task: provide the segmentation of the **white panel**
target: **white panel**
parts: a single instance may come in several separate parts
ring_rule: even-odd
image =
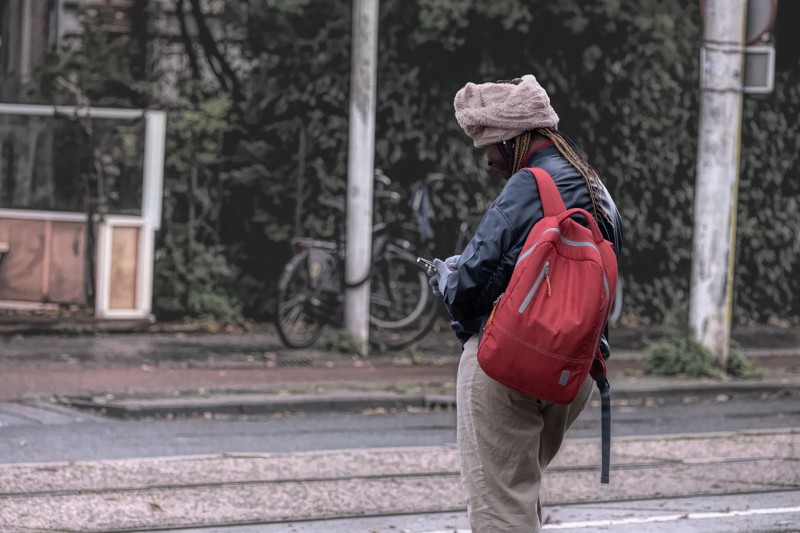
[[[95,313],[98,318],[107,318],[109,309],[109,299],[110,293],[109,289],[111,264],[111,226],[107,223],[102,223],[97,226],[96,239],[96,267],[95,290]]]
[[[12,209],[0,209],[0,218],[4,218],[28,220],[46,220],[66,222],[85,222],[87,218],[86,214],[70,212],[44,211]]]
[[[15,104],[0,103],[0,114],[17,115],[42,116],[51,116],[60,115],[84,117],[89,116],[102,119],[136,119],[144,116],[144,111],[136,109],[100,108],[90,108],[71,106],[58,106]]]

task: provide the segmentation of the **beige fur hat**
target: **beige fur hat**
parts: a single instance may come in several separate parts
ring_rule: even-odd
[[[550,104],[549,97],[533,75],[524,75],[519,84],[505,83],[488,83],[480,84],[468,83],[456,94],[454,102],[457,121],[478,148],[509,140],[526,131],[544,127],[557,127],[559,118]]]

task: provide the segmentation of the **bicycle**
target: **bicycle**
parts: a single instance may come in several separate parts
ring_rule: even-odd
[[[439,306],[430,289],[427,276],[416,263],[416,255],[430,251],[430,226],[426,224],[425,201],[420,201],[420,194],[425,195],[424,189],[418,188],[411,203],[415,223],[404,223],[396,212],[402,196],[388,189],[392,180],[377,170],[376,185],[383,186],[386,190],[375,189],[376,213],[385,219],[372,226],[373,248],[371,269],[365,278],[349,284],[344,277],[344,233],[340,228],[345,210],[342,200],[320,199],[319,203],[337,212],[334,242],[299,237],[292,240],[295,252],[284,268],[278,283],[276,326],[282,342],[290,348],[305,348],[315,343],[323,333],[325,326],[343,327],[344,289],[370,281],[370,342],[373,346],[400,349],[414,343],[430,331],[439,313]]]

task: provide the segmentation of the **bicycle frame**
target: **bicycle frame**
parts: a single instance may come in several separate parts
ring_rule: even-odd
[[[381,207],[375,212],[380,221],[372,226],[372,254],[369,271],[362,280],[350,280],[345,277],[345,250],[344,233],[341,229],[341,217],[337,217],[334,229],[335,241],[298,237],[291,240],[295,253],[286,265],[279,281],[279,309],[285,303],[290,306],[277,314],[278,329],[284,343],[292,347],[304,347],[316,342],[323,326],[343,327],[345,290],[371,281],[370,328],[392,333],[377,336],[376,344],[398,348],[415,341],[432,327],[436,308],[430,305],[432,301],[424,274],[420,272],[414,260],[412,241],[419,241],[416,252],[428,251],[428,241],[419,229],[410,227],[395,210],[403,196],[393,191],[378,191],[375,196]],[[309,324],[300,328],[296,342],[282,325],[282,316],[288,317],[289,323]],[[341,201],[320,199],[320,203],[343,214],[345,208]],[[411,205],[418,208],[423,203],[418,199]],[[312,321],[301,319],[304,314]]]
[[[310,301],[312,305],[310,309],[314,311],[315,317],[322,322],[335,327],[339,327],[342,320],[338,319],[342,316],[343,296],[341,288],[344,281],[341,277],[340,258],[340,247],[334,242],[305,238],[297,238],[292,241],[293,247],[301,253],[306,253],[306,258],[309,275],[309,283],[312,294]]]

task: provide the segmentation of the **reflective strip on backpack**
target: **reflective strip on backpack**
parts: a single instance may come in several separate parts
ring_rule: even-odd
[[[605,270],[603,270],[603,279],[606,296],[606,305],[604,315],[607,320],[610,309],[610,290]],[[605,329],[601,329],[596,339],[595,346],[598,347],[602,336]]]
[[[562,236],[560,236],[561,241],[568,245],[576,247],[589,247],[593,248],[599,252],[599,250],[594,242],[586,241],[573,241]]]
[[[529,304],[548,272],[550,264],[550,262],[546,260],[545,264],[535,282],[533,286],[522,303],[519,309],[519,313],[523,313]]]
[[[552,227],[554,228],[549,228],[542,233],[534,244],[527,250],[520,255],[517,260],[516,265],[520,262],[533,252],[536,247],[539,243],[545,234],[552,232],[556,232],[560,234],[560,229],[556,227]]]
[[[574,241],[562,236],[559,228],[553,227],[544,231],[533,245],[519,256],[516,262],[518,264],[529,255],[533,252],[545,234],[552,232],[558,233],[562,242],[570,246],[577,247],[589,247],[599,251],[599,250],[595,243],[590,241]]]

